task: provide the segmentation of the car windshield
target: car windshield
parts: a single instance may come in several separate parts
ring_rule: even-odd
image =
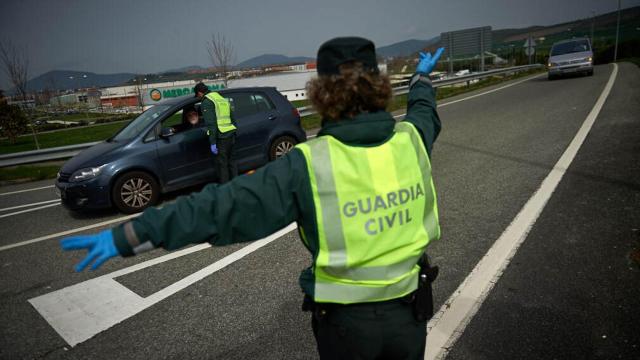
[[[580,40],[578,41],[573,41],[554,45],[551,51],[551,56],[561,55],[565,54],[581,52],[589,51],[590,47],[587,40]]]
[[[122,129],[114,136],[109,140],[112,141],[121,142],[126,141],[133,138],[142,132],[145,128],[166,111],[171,107],[167,105],[155,105],[145,111],[135,119]]]

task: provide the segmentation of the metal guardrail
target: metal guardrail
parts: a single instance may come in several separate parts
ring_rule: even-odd
[[[69,158],[74,156],[83,150],[100,143],[101,142],[92,142],[87,143],[37,150],[0,155],[0,168],[5,167],[26,164]]]
[[[4,167],[64,159],[74,156],[83,150],[100,143],[100,142],[87,143],[53,148],[1,155],[0,156],[0,168]],[[530,70],[543,67],[541,64],[533,64],[492,70],[440,80],[432,81],[435,88],[466,82],[496,75],[500,75]],[[301,117],[303,117],[315,114],[311,106],[297,107]],[[409,89],[408,85],[398,87],[394,88],[394,95],[400,95],[408,93]]]
[[[525,65],[512,67],[508,68],[496,69],[478,73],[475,73],[433,81],[432,83],[435,88],[453,85],[456,84],[468,82],[496,75],[507,75],[510,73],[514,73],[531,70],[544,67],[542,64],[534,64],[530,65]],[[410,88],[407,85],[394,88],[394,95],[400,95],[408,93]]]

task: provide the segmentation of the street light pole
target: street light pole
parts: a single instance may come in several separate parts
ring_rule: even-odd
[[[617,17],[616,36],[614,52],[614,60],[612,61],[616,62],[617,60],[618,45],[619,37],[620,18],[621,8],[621,0],[618,0],[618,12]]]
[[[592,15],[591,30],[591,46],[593,49],[594,41],[594,35],[595,17],[595,11],[592,11]]]

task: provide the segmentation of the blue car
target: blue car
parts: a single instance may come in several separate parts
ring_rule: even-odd
[[[206,128],[200,115],[197,125],[188,125],[186,113],[199,113],[200,100],[190,95],[151,107],[109,139],[83,151],[65,163],[57,177],[56,186],[65,207],[72,210],[107,208],[114,206],[124,213],[138,212],[157,203],[161,194],[217,180]],[[298,143],[305,141],[306,135],[301,126],[299,112],[275,88],[267,87],[225,89],[219,93],[230,101],[232,115],[237,127],[237,139],[234,149],[239,171],[244,172],[257,168],[287,153]]]

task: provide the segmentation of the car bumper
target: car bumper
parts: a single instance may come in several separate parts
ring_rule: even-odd
[[[573,64],[567,65],[554,66],[548,68],[549,73],[553,75],[581,72],[593,71],[593,64],[589,62],[584,63]]]
[[[62,204],[67,208],[71,210],[92,209],[96,209],[107,208],[111,206],[109,190],[108,186],[101,185],[97,178],[87,181],[76,183],[64,182],[56,181],[55,185],[56,191],[60,196]]]

